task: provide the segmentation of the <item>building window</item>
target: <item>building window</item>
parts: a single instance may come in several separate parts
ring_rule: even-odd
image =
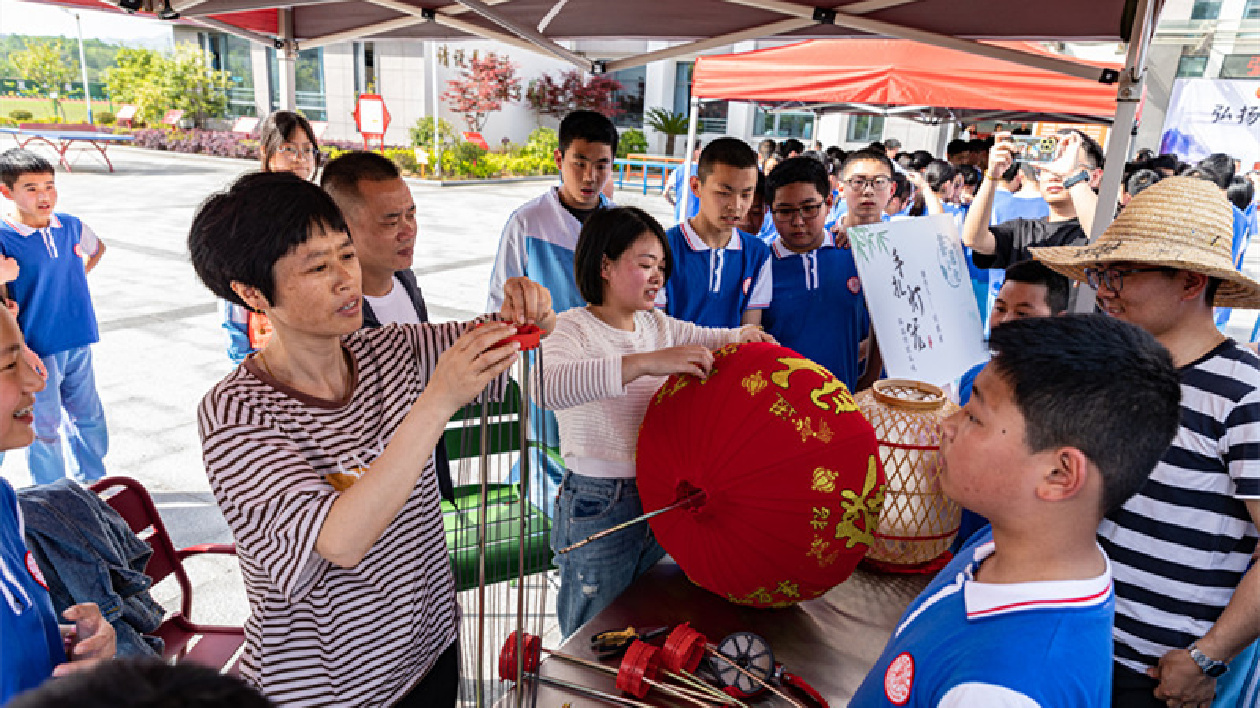
[[[366,93],[373,94],[380,94],[375,63],[375,53],[374,42],[355,42],[354,46],[355,60],[355,95]]]
[[[803,140],[811,139],[814,125],[815,117],[812,113],[798,112],[769,112],[757,107],[754,119],[754,132],[757,138],[768,137],[777,139],[782,138],[795,138]]]
[[[1242,17],[1243,20],[1260,20],[1260,0],[1247,0]]]
[[[327,121],[327,109],[323,65],[323,56],[322,47],[298,51],[295,70],[296,108],[310,121]],[[271,109],[276,110],[280,106],[279,83],[279,62],[276,50],[268,47]]]
[[[871,143],[881,139],[884,126],[884,117],[868,115],[850,115],[848,123],[846,141],[852,143]]]
[[[1177,78],[1196,78],[1203,77],[1205,73],[1208,57],[1204,56],[1182,56],[1179,61],[1176,74]]]
[[[621,84],[621,89],[612,93],[612,103],[620,112],[612,118],[617,127],[641,129],[643,125],[645,87],[646,81],[646,68],[642,66],[614,72],[608,75]]]
[[[1225,79],[1255,79],[1260,78],[1260,55],[1254,54],[1231,54],[1224,57],[1221,67],[1219,77]]]
[[[715,133],[722,134],[726,132],[728,112],[728,101],[705,101],[700,104],[698,114],[698,133]],[[674,112],[690,115],[690,105],[692,78],[694,62],[677,62],[676,67],[674,98]]]
[[[200,34],[201,45],[206,54],[207,63],[211,69],[227,72],[229,84],[227,91],[228,96],[227,117],[256,116],[257,112],[254,90],[253,73],[250,42],[226,33],[209,32]]]
[[[1222,0],[1195,0],[1191,12],[1191,20],[1213,20],[1218,19],[1221,10]]]

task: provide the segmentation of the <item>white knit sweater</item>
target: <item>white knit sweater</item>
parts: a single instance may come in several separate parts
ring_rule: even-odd
[[[633,332],[616,329],[599,320],[586,307],[569,309],[558,316],[556,328],[543,342],[543,381],[547,407],[555,410],[559,429],[561,453],[567,463],[578,461],[576,472],[593,476],[632,476],[638,432],[651,398],[668,377],[642,376],[622,387],[622,357],[629,354],[646,353],[679,345],[696,344],[715,349],[738,340],[740,329],[708,328],[673,318],[656,309],[635,312]],[[581,465],[582,460],[611,462],[607,465]]]

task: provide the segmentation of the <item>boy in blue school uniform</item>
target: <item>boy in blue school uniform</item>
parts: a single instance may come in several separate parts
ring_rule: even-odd
[[[1180,399],[1179,376],[1168,352],[1142,329],[1099,314],[1015,320],[993,330],[990,342],[995,357],[977,378],[970,402],[942,424],[942,492],[991,520],[910,604],[881,655],[849,703],[852,707],[895,706],[958,708],[965,706],[1110,706],[1115,595],[1110,562],[1094,536],[1104,513],[1117,508],[1141,487],[1177,431]]]
[[[737,228],[744,220],[753,200],[758,180],[756,153],[744,141],[734,138],[721,138],[711,142],[700,154],[696,175],[691,178],[690,191],[699,198],[699,213],[666,231],[673,262],[673,271],[664,288],[659,291],[656,304],[673,317],[709,327],[733,328],[746,324],[760,324],[762,310],[770,304],[773,288],[769,246],[757,239],[742,235]]]
[[[7,287],[18,308],[18,319],[31,350],[39,356],[47,372],[47,385],[35,398],[34,415],[35,440],[28,449],[29,470],[36,484],[50,483],[67,475],[67,461],[63,458],[62,421],[81,481],[92,481],[105,476],[104,458],[109,445],[104,411],[95,385],[91,346],[100,339],[86,276],[104,254],[105,246],[90,228],[71,215],[53,212],[57,199],[54,167],[44,159],[26,150],[12,149],[0,155],[0,192],[13,203],[0,228],[0,256],[17,261],[19,272]]]
[[[821,162],[808,157],[795,157],[781,161],[767,177],[766,196],[779,237],[771,245],[773,288],[772,303],[762,312],[762,326],[783,345],[824,366],[854,392],[866,388],[878,378],[882,365],[852,251],[838,246],[832,233],[824,227],[831,201],[827,170]],[[850,207],[839,223],[839,228],[879,223],[893,190],[891,162],[882,152],[863,150],[851,153],[844,162],[842,191]],[[863,357],[863,341],[867,341],[867,355]]]
[[[574,253],[582,225],[595,210],[614,206],[602,193],[610,179],[619,136],[615,127],[607,117],[594,111],[580,110],[569,113],[561,122],[558,133],[559,147],[554,156],[562,183],[523,205],[510,215],[503,230],[489,285],[488,311],[498,312],[502,305],[504,285],[509,278],[523,276],[543,285],[551,292],[554,312],[585,306],[574,277]],[[545,470],[544,484],[531,485],[531,501],[549,516],[563,472],[551,457],[534,446],[535,454],[530,468]],[[533,419],[544,421],[541,446],[558,447],[559,436],[554,414],[534,407]],[[519,479],[519,466],[514,466],[511,475],[514,481]]]
[[[594,111],[581,110],[570,113],[562,120],[559,131],[559,147],[554,156],[561,178],[561,185],[528,202],[511,214],[503,230],[489,286],[488,311],[497,312],[502,306],[504,282],[514,277],[527,277],[547,288],[552,294],[554,308],[557,313],[586,304],[579,292],[574,277],[574,251],[581,228],[587,217],[597,209],[613,206],[601,193],[612,174],[612,165],[618,142],[618,131],[608,118]]]

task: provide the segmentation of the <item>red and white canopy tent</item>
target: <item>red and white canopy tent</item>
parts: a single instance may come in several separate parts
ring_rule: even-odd
[[[934,124],[949,119],[961,122],[986,120],[1112,123],[1117,113],[1116,87],[1102,81],[997,58],[902,39],[866,38],[845,40],[812,40],[738,54],[698,56],[693,74],[692,114],[686,155],[695,143],[696,112],[702,100],[741,100],[786,107],[804,106],[815,112],[844,112],[906,117]],[[1094,63],[1055,55],[1033,42],[985,42],[984,45],[1072,62],[1101,76],[1107,71],[1117,74],[1124,68],[1122,64]]]
[[[741,100],[781,106],[806,106],[815,111],[837,111],[908,117],[938,124],[944,116],[964,120],[1037,120],[1111,123],[1117,110],[1115,87],[1088,79],[955,50],[898,39],[855,39],[851,40],[809,40],[794,44],[736,54],[698,56],[693,74],[692,95],[699,99]],[[1030,54],[1054,56],[1033,42],[996,42],[998,46]],[[1084,66],[1121,71],[1123,65],[1079,62]]]
[[[1051,10],[1039,4],[976,0],[780,0],[586,0],[168,0],[185,20],[282,49],[280,85],[282,106],[294,105],[294,70],[297,50],[359,39],[490,39],[559,57],[589,72],[607,72],[700,52],[750,39],[777,37],[803,39],[875,36],[905,39],[1116,85],[1117,106],[1106,171],[1100,196],[1104,204],[1115,199],[1140,96],[1146,53],[1163,0],[1059,0]],[[1112,41],[1129,44],[1123,71],[1117,72],[978,40]],[[674,46],[616,59],[585,56],[559,42],[586,39],[644,39],[678,41]],[[58,5],[116,10],[118,0],[51,0]],[[161,0],[142,0],[151,11]],[[1097,219],[1094,232],[1098,234],[1106,219]]]

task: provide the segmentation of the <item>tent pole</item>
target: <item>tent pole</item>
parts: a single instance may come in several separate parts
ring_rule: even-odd
[[[1094,242],[1113,221],[1125,163],[1128,157],[1133,129],[1142,95],[1145,76],[1144,60],[1154,21],[1152,0],[1139,0],[1127,50],[1125,68],[1121,73],[1117,93],[1117,107],[1106,151],[1103,176],[1099,186],[1098,201],[1094,222],[1089,232],[1089,242]],[[1092,312],[1095,304],[1094,292],[1082,284],[1077,290],[1077,297],[1072,309],[1076,312]]]
[[[293,9],[280,9],[279,14],[279,25],[281,46],[277,49],[278,69],[279,106],[281,110],[296,111],[296,75],[295,71],[298,51],[294,36]]]
[[[690,112],[688,134],[685,148],[683,168],[683,179],[679,188],[680,192],[690,189],[691,163],[691,156],[694,151],[697,138],[699,103],[699,98],[692,96],[690,100]],[[685,201],[688,197],[681,193],[676,196],[679,201]],[[682,214],[686,219],[686,209],[683,209]]]
[[[441,175],[441,145],[440,122],[440,107],[438,91],[438,73],[437,44],[434,40],[429,42],[427,59],[430,67],[430,84],[434,134],[433,141],[433,173],[436,177]]]

